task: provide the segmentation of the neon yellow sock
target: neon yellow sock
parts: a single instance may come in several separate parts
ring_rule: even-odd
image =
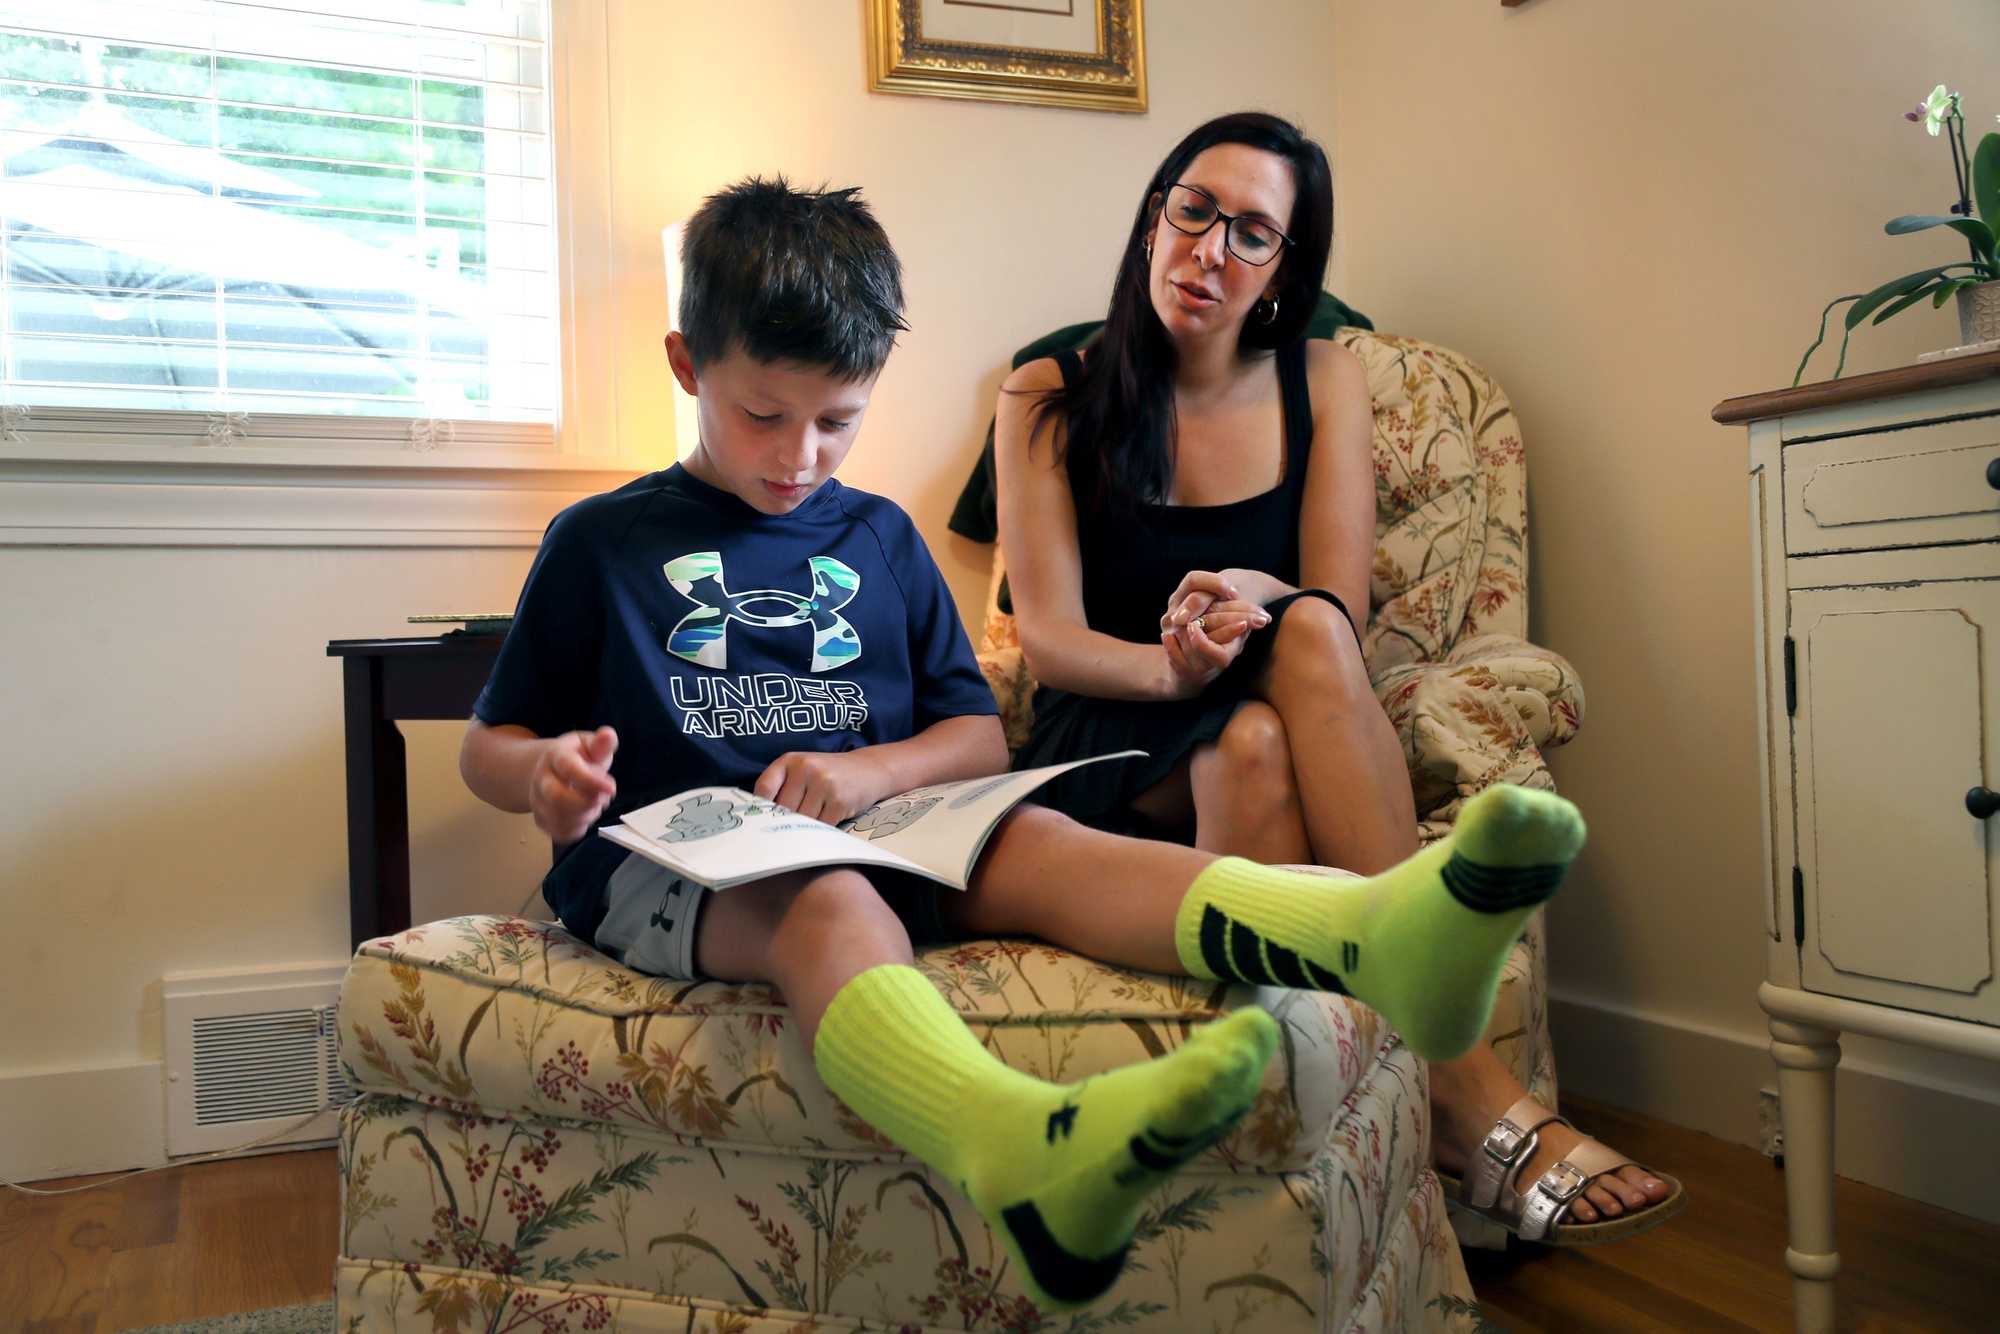
[[[1585,838],[1585,825],[1573,805],[1555,795],[1504,784],[1489,789],[1467,803],[1450,836],[1373,878],[1351,879],[1290,872],[1228,857],[1206,867],[1189,888],[1176,920],[1176,944],[1183,964],[1195,976],[1350,993],[1381,1012],[1420,1056],[1437,1061],[1462,1055],[1481,1036],[1490,1015],[1504,961],[1534,908],[1553,894]]]
[[[1221,1137],[1250,1107],[1276,1044],[1276,1023],[1260,1009],[1246,1009],[1199,1029],[1171,1055],[1060,1087],[1013,1070],[989,1053],[920,972],[908,966],[883,964],[853,978],[837,992],[818,1028],[814,1059],[825,1084],[863,1118],[958,1186],[1002,1239],[1036,1304],[1051,1311],[1087,1304],[1110,1287],[1122,1269],[1143,1200],[1159,1181]]]

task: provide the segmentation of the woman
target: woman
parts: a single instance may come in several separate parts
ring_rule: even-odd
[[[1135,746],[1150,758],[1075,770],[1036,798],[1089,824],[1190,832],[1197,847],[1267,862],[1315,862],[1373,874],[1417,850],[1414,799],[1399,743],[1370,686],[1360,650],[1375,538],[1373,410],[1362,366],[1343,346],[1302,337],[1318,297],[1331,240],[1331,179],[1322,149],[1281,118],[1244,112],[1201,125],[1170,153],[1149,182],[1131,229],[1100,340],[1086,351],[1024,364],[1002,386],[995,435],[1000,527],[1021,648],[1038,682],[1034,731],[1018,760],[1026,768]],[[1450,1193],[1525,1236],[1584,1245],[1652,1225],[1680,1206],[1681,1189],[1546,1117],[1483,1042],[1464,1058],[1431,1067],[1436,1154]],[[1590,1178],[1555,1216],[1531,1188],[1565,1158],[1578,1170],[1550,1178],[1552,1187]]]

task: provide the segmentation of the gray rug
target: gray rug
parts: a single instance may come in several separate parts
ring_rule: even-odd
[[[334,1304],[330,1299],[319,1303],[281,1307],[167,1325],[149,1326],[132,1334],[327,1334],[334,1329]]]

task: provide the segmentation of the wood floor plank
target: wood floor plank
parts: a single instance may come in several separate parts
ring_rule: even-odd
[[[183,1193],[182,1234],[199,1239],[202,1262],[184,1297],[191,1309],[182,1319],[216,1315],[323,1299],[332,1292],[332,1267],[337,1250],[338,1185],[332,1151],[319,1150],[219,1161],[191,1170]]]
[[[187,1293],[188,1279],[200,1266],[197,1255],[171,1241],[119,1251],[112,1257],[109,1268],[107,1300],[101,1330],[108,1331],[132,1330],[167,1322],[195,1318]]]
[[[9,1205],[0,1216],[0,1311],[9,1312],[23,1334],[91,1334],[104,1327],[100,1322],[107,1301],[109,1268],[119,1224],[117,1199],[108,1191],[93,1191],[50,1199],[32,1199],[7,1191]]]

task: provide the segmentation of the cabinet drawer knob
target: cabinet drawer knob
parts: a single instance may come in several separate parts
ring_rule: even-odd
[[[2000,490],[2000,457],[1996,457],[1987,464],[1985,474],[1988,485],[1995,490]]]
[[[1980,786],[1976,786],[1968,790],[1965,799],[1966,808],[1974,817],[1984,820],[2000,811],[2000,794]]]

